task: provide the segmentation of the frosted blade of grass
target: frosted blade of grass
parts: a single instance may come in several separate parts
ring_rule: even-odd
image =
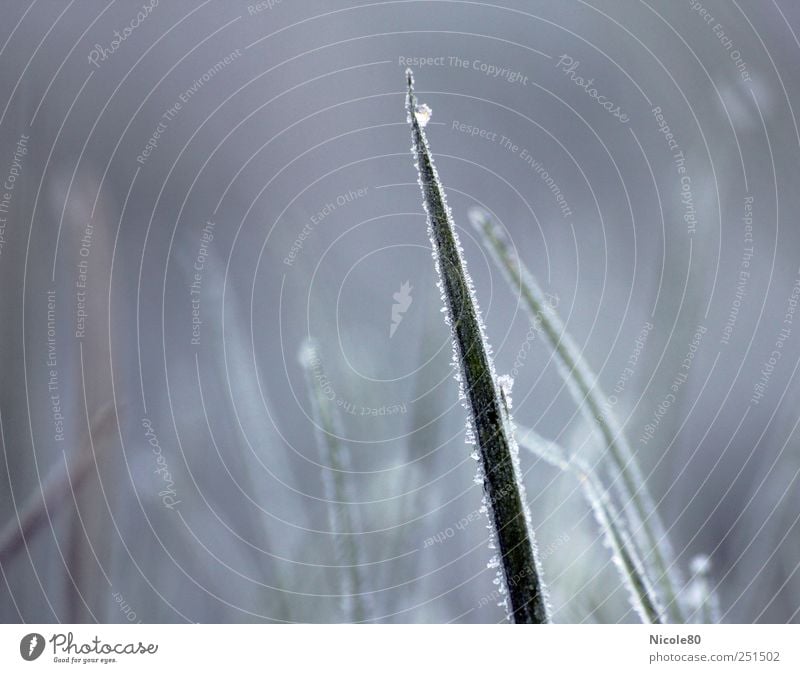
[[[470,220],[481,235],[498,267],[515,292],[519,291],[525,307],[535,325],[541,328],[555,352],[559,370],[573,398],[589,421],[599,432],[608,450],[609,461],[604,461],[606,470],[619,491],[623,504],[630,504],[634,516],[631,527],[645,559],[652,559],[653,567],[650,571],[665,596],[669,616],[679,623],[685,620],[679,596],[683,583],[674,560],[674,554],[647,487],[629,446],[599,388],[594,375],[556,313],[546,300],[534,277],[517,256],[503,233],[493,222],[485,211],[475,208],[470,213]]]
[[[701,554],[694,557],[690,564],[692,577],[688,586],[688,602],[693,611],[693,622],[707,624],[720,623],[720,611],[718,597],[712,586],[710,576],[711,565],[710,560],[706,555]]]
[[[322,382],[326,380],[322,363],[316,345],[308,340],[300,348],[299,359],[306,375],[312,413],[316,426],[316,433],[322,459],[330,469],[323,472],[323,479],[335,549],[337,562],[343,566],[337,569],[342,601],[341,608],[345,620],[352,623],[363,621],[371,615],[369,595],[365,590],[361,552],[356,535],[362,531],[361,523],[356,505],[343,504],[350,502],[348,486],[346,480],[350,467],[349,451],[337,438],[342,436],[338,411],[334,404],[325,394]]]
[[[407,110],[413,141],[412,151],[415,158],[439,282],[445,307],[446,320],[451,330],[457,377],[468,414],[468,436],[477,444],[478,478],[483,482],[485,506],[500,556],[489,564],[499,569],[497,581],[501,591],[506,590],[509,616],[515,623],[545,623],[549,621],[546,599],[529,523],[529,514],[521,492],[521,483],[503,418],[500,396],[494,374],[490,351],[449,209],[429,149],[423,127],[430,117],[430,107],[417,105],[413,90],[413,77],[410,69],[407,73]]]
[[[518,432],[518,442],[521,446],[546,462],[552,466],[564,471],[571,471],[570,458],[562,447],[556,443],[546,439],[531,429],[524,428],[520,428]]]
[[[635,546],[629,536],[622,519],[614,507],[596,476],[583,462],[575,458],[570,459],[564,449],[555,443],[545,439],[532,430],[525,430],[518,435],[520,445],[555,467],[575,475],[590,506],[619,571],[622,580],[629,593],[632,605],[644,623],[658,624],[662,623],[663,610],[644,568]]]

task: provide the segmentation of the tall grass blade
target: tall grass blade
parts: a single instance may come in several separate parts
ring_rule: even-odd
[[[299,359],[306,376],[313,418],[317,427],[316,433],[322,459],[330,468],[323,473],[325,496],[329,501],[328,510],[337,560],[343,567],[337,568],[340,587],[342,615],[345,621],[352,623],[364,621],[371,616],[370,595],[365,591],[363,572],[364,565],[357,535],[363,532],[357,506],[345,504],[350,502],[347,475],[350,470],[350,458],[348,449],[338,439],[342,434],[338,410],[325,393],[324,384],[326,378],[317,347],[313,342],[308,341],[300,348]]]
[[[530,516],[525,503],[515,452],[516,446],[506,427],[490,351],[449,208],[432,159],[423,127],[431,115],[428,106],[418,106],[413,90],[413,75],[409,69],[406,73],[408,89],[406,105],[413,141],[412,148],[428,220],[428,227],[447,323],[451,330],[456,371],[462,398],[468,411],[468,439],[477,444],[478,476],[484,487],[484,503],[500,555],[489,564],[498,568],[497,582],[501,591],[506,590],[508,615],[515,623],[545,623],[549,621],[546,598],[530,526]]]
[[[596,475],[586,464],[575,457],[570,458],[562,447],[545,439],[532,430],[525,429],[518,434],[520,445],[555,467],[576,476],[585,497],[591,508],[620,574],[622,580],[629,593],[631,604],[644,623],[658,624],[662,623],[663,609],[646,573],[636,548],[629,536],[623,521]]]
[[[607,448],[609,460],[604,462],[606,471],[619,492],[623,505],[632,507],[631,526],[635,539],[642,551],[642,558],[652,562],[653,568],[649,569],[665,599],[667,614],[677,622],[685,621],[683,607],[679,599],[683,581],[679,574],[671,546],[630,447],[610,410],[592,372],[555,311],[546,300],[534,277],[519,259],[503,233],[484,211],[476,208],[470,212],[470,220],[481,235],[495,262],[514,291],[519,292],[525,307],[535,325],[541,329],[554,350],[559,370],[573,398],[592,425],[597,428]]]

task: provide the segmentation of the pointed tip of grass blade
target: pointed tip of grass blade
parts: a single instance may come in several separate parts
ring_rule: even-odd
[[[692,611],[692,621],[699,623],[720,623],[721,619],[719,601],[715,586],[713,586],[710,573],[712,568],[711,559],[706,554],[698,554],[692,558],[690,565],[691,577],[685,591],[685,600]]]
[[[468,218],[473,227],[484,236],[489,235],[505,246],[509,245],[508,237],[505,232],[499,225],[495,224],[494,219],[488,211],[478,206],[473,206],[468,211]]]
[[[690,568],[692,575],[702,574],[706,574],[710,571],[711,563],[710,558],[704,554],[698,554],[691,559]]]
[[[318,346],[316,342],[313,338],[309,337],[303,340],[297,351],[297,361],[304,367],[309,367],[318,357]]]
[[[482,208],[477,206],[473,206],[468,211],[468,218],[473,227],[480,231],[484,229],[490,221],[490,217],[488,212]]]
[[[408,67],[405,72],[407,88],[406,99],[407,122],[411,123],[413,119],[412,111],[414,107],[414,80],[413,71]]]
[[[407,121],[410,123],[418,122],[416,124],[420,129],[426,126],[432,115],[432,109],[426,104],[417,104],[414,92],[414,79],[412,70],[409,67],[406,71],[407,90],[406,103]]]

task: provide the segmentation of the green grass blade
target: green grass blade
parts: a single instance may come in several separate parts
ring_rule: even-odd
[[[497,384],[483,327],[443,189],[434,166],[423,127],[431,113],[427,107],[417,106],[413,90],[413,75],[407,70],[407,111],[413,139],[412,151],[416,162],[436,265],[446,312],[446,319],[450,327],[459,380],[468,412],[470,434],[476,443],[480,477],[484,486],[486,508],[494,531],[499,557],[494,563],[501,571],[500,587],[507,590],[509,616],[515,623],[545,623],[549,621],[546,599],[529,523],[529,516],[524,499],[512,445],[513,439],[506,432]]]

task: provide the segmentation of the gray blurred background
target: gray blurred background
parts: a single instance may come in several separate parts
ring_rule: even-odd
[[[341,621],[347,618],[332,507],[361,522],[346,538],[358,549],[370,622],[501,622],[481,500],[464,425],[403,109],[405,66],[414,64],[418,94],[434,111],[427,133],[458,225],[500,374],[513,372],[515,420],[589,458],[599,443],[561,381],[554,360],[468,223],[467,210],[477,203],[496,215],[594,369],[635,451],[686,577],[693,556],[707,554],[724,622],[800,622],[800,512],[797,366],[800,361],[800,317],[793,312],[800,289],[798,74],[800,11],[792,1],[686,0],[297,2],[6,2],[0,31],[0,331],[0,420],[2,424],[0,618],[5,622]],[[636,621],[614,566],[575,481],[525,454],[522,465],[555,622]],[[298,349],[308,336],[316,339],[350,459],[345,502],[330,502],[331,466],[319,447]]]

